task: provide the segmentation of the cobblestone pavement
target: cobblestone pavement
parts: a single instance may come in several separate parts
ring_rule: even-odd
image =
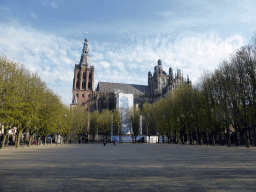
[[[33,146],[29,148],[27,147],[17,149],[11,148],[0,150],[0,192],[11,191],[136,191],[199,191],[256,191],[256,147],[251,149],[220,146],[198,146],[166,144],[117,144],[115,147],[112,143],[105,146],[99,144],[64,145]]]

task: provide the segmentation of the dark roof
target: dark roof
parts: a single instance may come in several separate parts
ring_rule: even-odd
[[[105,92],[105,93],[109,93],[120,90],[122,92],[120,93],[135,94],[148,94],[149,90],[148,91],[148,86],[144,85],[128,84],[115,83],[105,82],[99,82],[97,86],[97,87],[96,91]]]

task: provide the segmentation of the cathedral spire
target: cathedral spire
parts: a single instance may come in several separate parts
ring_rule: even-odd
[[[87,67],[90,67],[90,61],[89,52],[89,48],[87,36],[86,37],[84,43],[84,45],[81,56],[80,63],[78,64],[83,65],[87,65]]]
[[[158,64],[158,68],[162,68],[162,62],[159,57]]]

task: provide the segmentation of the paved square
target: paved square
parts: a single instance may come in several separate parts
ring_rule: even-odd
[[[82,145],[35,146],[16,149],[12,148],[8,149],[0,150],[0,191],[110,191],[201,191],[256,191],[256,149],[236,148],[232,148],[216,146],[198,146],[167,144],[117,144],[115,147],[112,143],[105,146],[98,144],[80,144]]]

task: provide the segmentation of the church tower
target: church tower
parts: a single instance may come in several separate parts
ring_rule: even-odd
[[[75,107],[76,105],[80,105],[84,107],[89,111],[92,109],[92,102],[94,87],[94,67],[90,66],[89,47],[87,36],[84,42],[84,46],[82,51],[81,58],[79,64],[75,64],[74,76],[73,83],[73,96],[72,101],[71,108]]]

